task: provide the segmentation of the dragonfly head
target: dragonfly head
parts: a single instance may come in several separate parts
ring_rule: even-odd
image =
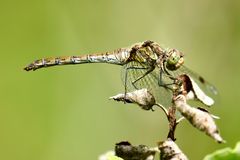
[[[166,63],[166,68],[172,71],[177,70],[184,62],[183,53],[175,49],[169,49],[166,54],[167,54]]]

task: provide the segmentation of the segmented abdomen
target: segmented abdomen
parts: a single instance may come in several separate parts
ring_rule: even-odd
[[[74,56],[64,56],[52,58],[45,58],[37,60],[33,62],[24,68],[27,71],[33,70],[33,71],[40,68],[53,66],[60,65],[78,64],[87,63],[107,63],[120,65],[124,65],[128,60],[130,56],[130,52],[129,49],[125,48],[121,48],[112,52],[101,53],[97,54],[93,54]]]

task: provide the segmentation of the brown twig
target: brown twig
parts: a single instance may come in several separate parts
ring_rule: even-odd
[[[168,110],[163,106],[157,103],[154,105],[156,105],[162,109],[166,116],[168,120],[169,124],[169,130],[167,138],[169,138],[173,141],[175,141],[176,140],[175,135],[175,133],[176,127],[179,122],[179,121],[176,120],[176,114],[175,116],[176,110],[175,106],[172,106],[168,108]]]
[[[169,130],[167,138],[169,138],[173,141],[177,140],[176,139],[175,136],[175,132],[177,124],[178,124],[176,120],[176,114],[175,116],[176,110],[177,109],[173,106],[171,106],[170,108],[169,106],[168,113],[168,118],[167,116],[169,123]]]

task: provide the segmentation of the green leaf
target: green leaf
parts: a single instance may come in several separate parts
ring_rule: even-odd
[[[204,159],[205,160],[240,160],[240,143],[239,141],[234,149],[228,148],[230,147],[222,149],[216,151],[211,154],[207,155]]]

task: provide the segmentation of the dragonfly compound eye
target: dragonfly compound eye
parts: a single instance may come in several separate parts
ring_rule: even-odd
[[[166,65],[167,69],[171,70],[175,70],[179,68],[183,63],[184,62],[183,55],[181,52],[175,49],[171,49],[170,51],[169,49],[168,56],[166,61]]]

